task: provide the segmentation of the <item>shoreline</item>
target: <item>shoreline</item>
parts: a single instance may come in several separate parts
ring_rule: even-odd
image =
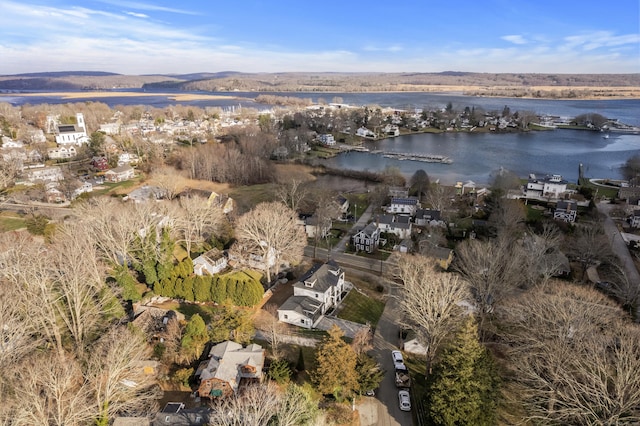
[[[532,91],[541,90],[551,91],[570,90],[589,90],[603,92],[600,96],[555,97],[549,96],[510,96],[506,94],[470,94],[469,91],[478,90],[492,90],[488,87],[478,86],[434,86],[424,90],[396,90],[382,91],[378,90],[364,91],[336,91],[328,92],[306,91],[282,91],[277,93],[285,93],[308,94],[320,97],[324,94],[355,94],[364,93],[386,94],[417,93],[451,95],[486,98],[524,99],[533,100],[583,100],[587,101],[608,100],[631,100],[640,99],[640,87],[629,87],[617,86],[618,90],[628,90],[632,94],[617,94],[612,88],[600,87],[578,86],[574,87],[568,86],[557,87],[549,86],[533,86],[525,88],[514,87],[510,88],[496,88],[496,90],[528,90]],[[69,100],[91,98],[134,97],[166,97],[174,101],[220,100],[224,99],[233,100],[255,101],[255,98],[250,98],[234,95],[229,91],[229,95],[194,93],[139,92],[98,90],[99,91],[86,91],[74,92],[64,91],[22,92],[0,93],[0,95],[28,97],[58,97]],[[263,92],[256,91],[256,97]]]

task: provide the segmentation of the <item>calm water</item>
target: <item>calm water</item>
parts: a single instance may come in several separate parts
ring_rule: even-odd
[[[618,135],[605,140],[599,132],[568,130],[549,131],[508,134],[470,133],[420,134],[382,140],[365,144],[371,150],[436,154],[448,156],[453,160],[453,164],[430,163],[386,158],[378,154],[356,152],[344,153],[325,162],[332,167],[360,170],[381,171],[388,167],[397,167],[407,178],[417,170],[423,169],[434,179],[439,179],[444,183],[472,180],[478,183],[490,183],[492,173],[502,167],[525,177],[532,173],[541,174],[560,174],[570,181],[577,182],[579,164],[583,163],[586,177],[621,179],[620,167],[630,156],[640,153],[640,135]]]
[[[446,183],[471,180],[481,183],[490,182],[492,173],[502,167],[511,170],[524,178],[530,173],[542,174],[561,174],[570,181],[577,181],[579,164],[583,163],[588,177],[617,179],[621,177],[620,167],[630,156],[640,153],[640,135],[615,135],[605,140],[600,133],[583,131],[555,130],[551,131],[510,134],[478,134],[458,133],[413,135],[367,143],[367,147],[374,150],[436,154],[449,156],[454,162],[450,165],[391,159],[376,154],[351,152],[326,161],[329,166],[359,170],[381,171],[389,166],[398,167],[404,175],[411,176],[417,169],[424,169],[429,175]],[[353,105],[375,105],[410,110],[418,108],[431,109],[442,108],[451,102],[455,110],[463,110],[466,106],[480,108],[486,111],[501,111],[507,105],[512,112],[526,111],[563,117],[574,117],[581,114],[594,113],[632,125],[640,126],[640,99],[613,100],[554,100],[473,97],[458,94],[408,93],[285,93],[269,92],[276,95],[308,98],[315,102],[321,100],[331,102],[340,97],[342,102]],[[120,97],[92,99],[89,91],[86,98],[72,102],[93,101],[102,102],[112,107],[119,105],[146,105],[161,108],[178,103],[165,96]],[[272,107],[247,100],[229,99],[181,102],[179,103],[202,107],[244,107],[267,109]],[[27,97],[12,94],[0,97],[0,102],[8,102],[14,105],[70,102],[59,98],[47,96]],[[210,94],[254,98],[261,93],[223,92]]]

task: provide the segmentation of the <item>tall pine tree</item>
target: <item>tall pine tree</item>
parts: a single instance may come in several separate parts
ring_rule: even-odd
[[[499,392],[499,378],[493,360],[487,350],[479,343],[477,325],[473,318],[469,317],[463,324],[452,343],[443,353],[441,358],[429,380],[429,389],[427,399],[431,419],[434,425],[472,425],[476,426],[496,424],[496,411]]]
[[[331,394],[339,401],[349,397],[358,389],[358,376],[356,370],[357,360],[357,356],[353,348],[342,339],[344,334],[338,326],[334,325],[328,332],[328,336],[324,338],[317,351],[316,356],[316,368],[312,375],[312,378],[319,392],[326,395]]]

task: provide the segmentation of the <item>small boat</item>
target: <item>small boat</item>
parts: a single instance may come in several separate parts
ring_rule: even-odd
[[[609,137],[610,137],[608,133],[607,133],[603,135],[604,140],[605,139],[609,139]]]

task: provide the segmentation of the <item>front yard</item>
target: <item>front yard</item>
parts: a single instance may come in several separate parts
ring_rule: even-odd
[[[376,326],[383,312],[385,304],[382,300],[375,299],[354,288],[349,293],[346,298],[342,301],[340,310],[337,317],[346,320],[362,324],[369,324],[373,327]]]

